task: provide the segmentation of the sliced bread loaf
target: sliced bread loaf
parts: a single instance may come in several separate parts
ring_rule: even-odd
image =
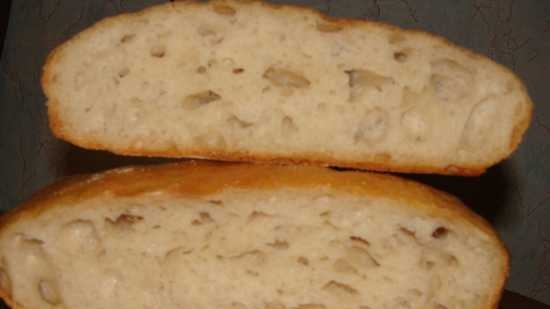
[[[493,230],[480,218],[468,210],[455,198],[421,185],[390,176],[352,172],[339,172],[313,167],[281,167],[188,163],[155,167],[120,169],[55,185],[0,220],[0,296],[14,308],[27,309],[71,308],[76,309],[194,308],[305,309],[374,309],[391,308],[424,309],[495,309],[508,271],[508,255]]]
[[[268,160],[318,163],[328,165],[406,172],[430,172],[448,174],[478,174],[509,155],[516,148],[530,121],[531,103],[521,82],[508,70],[484,57],[458,47],[441,38],[417,31],[410,31],[374,22],[332,19],[307,9],[289,6],[275,6],[260,2],[227,0],[204,3],[185,1],[156,6],[140,12],[108,18],[79,34],[52,52],[45,66],[42,82],[48,101],[50,124],[56,135],[82,147],[108,150],[119,154],[176,157],[204,157],[225,160]]]

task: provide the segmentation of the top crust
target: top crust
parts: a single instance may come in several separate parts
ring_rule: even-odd
[[[533,105],[522,82],[507,68],[483,56],[461,47],[441,37],[419,30],[407,30],[380,22],[336,18],[324,15],[316,10],[299,6],[270,4],[261,1],[235,0],[214,0],[206,4],[195,1],[178,1],[152,7],[133,13],[126,13],[118,16],[106,18],[80,33],[50,53],[44,66],[41,83],[48,100],[48,112],[50,127],[57,137],[88,149],[107,150],[121,155],[144,156],[205,158],[224,161],[240,161],[311,164],[325,166],[337,166],[373,170],[412,173],[430,173],[467,176],[476,176],[481,174],[489,167],[498,163],[508,157],[518,146],[531,121]],[[471,162],[463,164],[450,164],[446,166],[437,166],[428,160],[418,160],[413,163],[405,163],[390,159],[383,155],[366,156],[363,160],[348,160],[317,152],[292,154],[284,156],[248,151],[222,151],[197,145],[190,148],[183,148],[177,145],[157,148],[145,148],[141,146],[123,146],[111,144],[73,132],[62,119],[60,103],[63,99],[52,89],[52,80],[55,79],[54,69],[63,59],[67,50],[81,41],[90,38],[103,29],[107,29],[123,20],[170,10],[180,10],[207,5],[216,6],[230,5],[237,8],[251,4],[274,10],[283,10],[291,14],[313,15],[330,23],[329,27],[370,27],[374,29],[381,29],[413,39],[425,40],[429,39],[435,45],[449,48],[464,54],[471,59],[489,65],[500,74],[509,78],[516,89],[521,93],[522,101],[518,105],[513,121],[514,125],[507,148],[496,155],[490,155],[485,161]]]
[[[190,162],[147,167],[132,167],[113,170],[100,174],[76,177],[56,184],[35,195],[31,200],[0,219],[0,234],[8,233],[11,225],[39,215],[43,212],[56,208],[78,203],[109,192],[112,196],[137,196],[150,192],[166,192],[187,197],[201,197],[228,189],[265,190],[274,190],[282,188],[303,188],[328,187],[340,192],[360,196],[379,197],[400,202],[408,207],[417,208],[435,217],[441,217],[451,221],[459,221],[471,224],[486,234],[500,249],[504,262],[498,283],[491,298],[491,304],[486,308],[495,308],[508,272],[508,254],[495,233],[483,219],[467,209],[459,200],[447,194],[419,184],[392,176],[357,172],[338,172],[326,169],[313,167],[278,166],[215,163],[190,161]],[[21,308],[11,300],[9,294],[0,290],[0,296],[14,308]]]

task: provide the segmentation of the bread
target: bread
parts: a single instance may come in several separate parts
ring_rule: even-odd
[[[465,208],[457,199],[422,185],[390,176],[355,172],[340,172],[316,167],[191,163],[162,166],[119,169],[58,184],[40,193],[0,221],[0,296],[15,309],[36,309],[64,308],[79,309],[189,308],[310,309],[332,308],[483,309],[495,308],[508,271],[508,255],[494,232],[485,221]]]
[[[81,33],[52,52],[45,66],[42,82],[48,101],[50,125],[57,136],[84,148],[101,149],[127,155],[174,157],[202,157],[226,160],[300,162],[388,171],[476,175],[508,156],[517,146],[530,121],[531,103],[523,85],[511,72],[488,59],[458,47],[439,37],[368,21],[333,19],[307,9],[289,6],[278,6],[252,1],[214,1],[204,4],[185,1],[152,7],[143,11],[106,19]]]

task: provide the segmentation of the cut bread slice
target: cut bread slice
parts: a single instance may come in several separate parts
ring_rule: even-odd
[[[339,172],[316,167],[192,163],[142,168],[126,168],[74,180],[51,187],[2,219],[0,229],[0,295],[14,308],[37,309],[63,308],[82,309],[187,308],[314,309],[331,308],[484,309],[495,308],[508,271],[508,255],[494,232],[485,221],[465,208],[457,199],[422,185],[390,176],[355,172]]]
[[[48,101],[50,125],[56,135],[79,146],[129,155],[174,157],[202,157],[227,160],[308,162],[329,165],[391,171],[475,175],[508,156],[517,146],[530,121],[531,103],[522,84],[511,72],[488,59],[458,47],[439,37],[367,21],[332,19],[307,9],[289,6],[275,6],[259,2],[213,1],[206,4],[185,1],[157,6],[139,12],[106,19],[81,33],[52,52],[45,66],[42,82]]]

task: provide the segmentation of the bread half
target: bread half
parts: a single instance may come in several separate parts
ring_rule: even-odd
[[[127,155],[174,157],[202,157],[226,160],[300,162],[388,171],[475,175],[508,156],[517,146],[529,123],[532,106],[523,85],[510,71],[486,58],[456,46],[440,37],[369,21],[334,19],[308,9],[290,6],[277,6],[255,1],[228,1],[201,3],[184,1],[157,6],[138,12],[106,19],[77,35],[51,53],[45,66],[42,84],[48,99],[50,125],[57,136],[85,148],[100,149]]]
[[[211,164],[195,162],[165,166],[119,169],[54,185],[3,218],[0,227],[0,296],[14,308],[37,309],[65,308],[78,309],[192,308],[307,309],[330,309],[334,308],[481,309],[495,308],[508,271],[508,255],[492,229],[479,217],[465,208],[457,199],[422,185],[390,176],[355,172],[340,172],[314,167]]]
[[[531,103],[523,85],[510,71],[486,58],[456,46],[440,37],[369,21],[333,19],[308,9],[290,6],[277,6],[259,2],[227,0],[204,3],[185,1],[156,6],[139,12],[106,19],[79,34],[52,52],[45,66],[42,82],[48,101],[50,125],[57,136],[85,148],[102,149],[125,155],[176,157],[202,157],[226,160],[307,162],[328,165],[389,171],[475,175],[508,156],[517,146],[530,121]]]

